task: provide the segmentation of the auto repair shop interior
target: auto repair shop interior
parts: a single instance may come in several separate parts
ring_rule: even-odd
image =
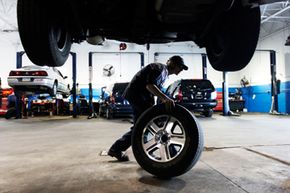
[[[157,19],[147,23],[149,25],[157,21],[163,27],[141,26],[137,21],[144,19],[142,9],[137,9],[134,23],[123,23],[127,26],[133,26],[128,33],[123,30],[120,20],[132,18],[127,12],[104,22],[114,22],[119,27],[110,29],[109,25],[103,25],[101,29],[87,31],[84,36],[79,36],[74,24],[69,24],[74,33],[61,33],[57,35],[50,35],[65,29],[58,24],[68,20],[50,20],[46,7],[38,5],[38,1],[10,0],[0,0],[0,185],[0,193],[143,193],[230,193],[290,193],[290,8],[290,1],[251,1],[257,4],[245,5],[247,0],[225,0],[227,8],[217,13],[209,9],[215,7],[214,1],[203,1],[195,0],[185,6],[172,5],[163,1],[154,8],[159,10]],[[132,146],[126,152],[130,161],[121,162],[108,155],[108,150],[115,141],[131,128],[133,121],[133,110],[128,101],[123,98],[122,94],[135,74],[150,63],[156,62],[165,64],[170,57],[176,55],[181,56],[188,67],[188,71],[183,71],[178,75],[169,76],[161,90],[177,104],[176,110],[167,111],[156,97],[154,108],[141,117],[132,135]],[[38,24],[47,22],[47,25],[56,22],[59,29],[46,34],[57,41],[54,58],[48,54],[54,47],[53,41],[47,43]],[[199,16],[208,12],[226,16],[212,27],[205,27],[202,22],[211,21],[210,17]],[[82,1],[89,3],[78,5],[63,0],[58,2],[65,2],[76,9],[100,5],[104,7],[111,4],[100,1]],[[189,25],[180,26],[189,21],[201,27],[196,31],[186,31]],[[203,30],[204,36],[216,38],[186,40],[193,37],[199,37],[201,29],[210,29],[211,33]],[[227,18],[234,18],[242,29],[228,30],[236,27]],[[30,22],[29,12],[35,12],[35,23]],[[171,33],[176,23],[183,32]],[[203,7],[206,11],[195,14],[196,10],[195,6]],[[174,14],[176,10],[182,6],[184,14]],[[143,30],[162,29],[159,34],[154,30],[145,34]],[[111,14],[104,11],[96,11],[106,17]],[[110,9],[103,9],[109,11],[118,8],[114,6]],[[193,15],[188,14],[191,5]],[[40,6],[41,12],[26,10],[37,10]],[[54,12],[58,14],[60,9],[56,8]],[[243,7],[244,12],[240,11],[239,6]],[[71,47],[67,42],[73,40]],[[119,34],[113,30],[121,30]],[[76,21],[81,22],[83,18]]]

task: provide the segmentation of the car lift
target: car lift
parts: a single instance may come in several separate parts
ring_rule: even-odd
[[[77,117],[77,113],[76,96],[76,53],[72,52],[70,52],[70,53],[72,57],[72,77],[73,83],[72,87],[73,103],[73,118],[75,118]],[[22,67],[22,56],[26,53],[23,51],[21,51],[16,53],[16,67],[17,69]],[[16,116],[20,117],[20,113],[18,107],[18,103],[19,103],[21,99],[18,93],[15,92],[15,95],[17,99],[16,102],[15,106],[16,110]]]
[[[270,58],[271,80],[271,105],[270,112],[268,113],[272,114],[282,114],[280,113],[279,113],[278,100],[278,95],[280,92],[280,80],[277,80],[276,73],[276,52],[274,50],[270,50]]]
[[[222,89],[222,93],[223,99],[222,97],[223,103],[223,114],[221,115],[226,116],[239,116],[239,114],[235,113],[230,110],[229,103],[229,96],[228,79],[228,72],[224,71],[223,72],[223,76]]]
[[[276,51],[272,50],[257,50],[255,51],[269,52],[270,54],[270,64],[271,82],[271,105],[269,113],[273,115],[282,115],[282,113],[279,113],[278,102],[278,96],[280,93],[280,80],[277,80],[276,73]]]
[[[154,62],[157,62],[157,57],[161,54],[165,54],[180,55],[185,55],[183,54],[190,55],[201,55],[202,57],[202,75],[203,79],[207,79],[207,55],[204,53],[189,53],[173,52],[155,52],[154,55]]]
[[[270,53],[270,62],[271,82],[271,107],[269,113],[271,114],[278,115],[282,114],[278,112],[278,95],[280,92],[280,82],[277,80],[276,75],[276,52],[273,50],[257,50],[255,51],[260,51],[265,52],[265,51]],[[227,73],[229,72],[223,72],[223,114],[224,116],[231,115],[237,115],[231,111],[230,110],[229,106],[228,93],[228,82]]]
[[[118,51],[120,52],[89,52],[89,114],[88,119],[95,118],[97,117],[97,114],[94,110],[93,101],[92,102],[93,96],[92,84],[93,74],[93,60],[92,58],[93,54],[140,54],[141,66],[141,68],[144,67],[144,53],[142,52],[122,52]]]

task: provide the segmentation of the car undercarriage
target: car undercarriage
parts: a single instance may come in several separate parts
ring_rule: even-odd
[[[37,65],[58,66],[62,66],[66,61],[70,51],[72,43],[79,43],[86,40],[90,44],[100,44],[107,39],[143,44],[161,43],[191,41],[195,42],[200,48],[205,48],[211,65],[217,70],[222,71],[235,71],[244,68],[249,62],[255,50],[259,38],[260,20],[260,13],[259,4],[267,3],[271,3],[272,0],[261,1],[241,0],[224,0],[220,1],[216,0],[148,0],[137,1],[129,0],[124,1],[120,0],[87,0],[81,1],[73,0],[69,1],[67,0],[43,2],[39,0],[18,0],[17,9],[18,22],[20,37],[24,48],[30,60]]]

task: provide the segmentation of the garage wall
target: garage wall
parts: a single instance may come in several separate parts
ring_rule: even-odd
[[[139,45],[127,43],[127,49],[124,51],[119,51],[119,46],[120,42],[116,41],[106,41],[103,46],[94,46],[88,45],[85,41],[81,44],[74,44],[72,50],[77,53],[77,79],[81,86],[85,87],[88,83],[88,52],[94,52],[93,57],[93,85],[96,87],[102,86],[105,84],[109,84],[115,82],[123,82],[130,81],[137,71],[141,69],[141,62],[140,53],[144,53],[144,66],[155,61],[161,62],[165,63],[172,54],[165,55],[161,60],[156,60],[154,57],[154,53],[159,52],[168,52],[177,54],[187,52],[194,52],[199,53],[204,51],[198,48],[192,43],[180,43],[161,45],[150,45],[150,50],[148,51],[144,45]],[[189,57],[185,57],[185,62],[192,65],[191,72],[189,69],[188,77],[197,78],[202,77],[201,66],[201,59],[197,63],[194,58]],[[115,73],[109,77],[104,76],[103,69],[107,65],[111,65],[115,68]],[[68,61],[62,68],[61,66],[62,71],[65,71],[66,66],[70,66],[70,61]],[[66,69],[69,74],[71,70]],[[179,53],[176,53],[176,50],[179,50]],[[106,52],[114,52],[112,53],[104,53]],[[128,52],[135,52],[133,53],[126,53]]]
[[[19,38],[18,33],[16,32],[0,32],[0,77],[2,81],[2,87],[7,87],[7,78],[11,69],[14,68],[16,68],[16,53],[19,49],[21,46],[21,45],[18,40]]]
[[[128,54],[125,52],[139,52],[144,53],[144,65],[156,61],[165,63],[169,57],[175,54],[181,55],[184,59],[189,68],[188,72],[184,72],[178,77],[172,77],[171,82],[179,78],[202,78],[202,64],[201,55],[196,53],[206,53],[203,49],[199,49],[193,42],[174,43],[162,45],[154,44],[150,45],[150,50],[148,51],[144,45],[129,44],[128,42],[126,51],[120,51],[119,46],[120,42],[107,40],[103,46],[93,46],[84,42],[80,44],[73,44],[72,49],[77,55],[77,81],[81,87],[88,87],[89,70],[88,65],[88,52],[96,52],[93,56],[93,86],[96,87],[103,86],[117,81],[121,82],[130,81],[133,76],[141,67],[141,60],[139,54]],[[0,48],[2,51],[0,54],[3,69],[0,71],[0,75],[2,78],[2,86],[7,88],[7,77],[10,70],[16,68],[16,51],[23,51],[23,49],[17,32],[13,33],[0,34],[1,41]],[[215,86],[221,86],[222,74],[213,69],[208,62],[208,78],[211,79]],[[59,68],[63,74],[68,76],[68,83],[70,83],[72,79],[72,60],[70,56],[65,64]],[[114,66],[115,71],[114,75],[107,77],[103,75],[103,67],[108,64]],[[23,66],[28,65],[33,65],[29,60],[25,54],[23,56]],[[160,54],[160,58],[155,58],[153,54],[167,52],[173,54]],[[182,54],[184,53],[194,53],[196,54]],[[105,52],[115,52],[113,53],[103,53]],[[11,36],[8,38],[5,36]]]
[[[114,82],[126,82],[131,80],[133,76],[141,67],[141,60],[139,54],[128,54],[125,52],[140,52],[144,53],[144,64],[147,65],[147,64],[155,61],[165,63],[170,56],[177,54],[182,56],[189,67],[189,71],[184,71],[178,76],[172,75],[165,86],[180,78],[202,78],[202,59],[200,53],[205,53],[204,49],[200,49],[193,43],[179,43],[160,45],[151,45],[149,52],[144,45],[127,44],[127,49],[124,51],[119,51],[119,46],[120,42],[114,41],[106,41],[103,46],[93,46],[84,42],[80,44],[73,44],[72,51],[77,53],[77,80],[80,88],[87,89],[89,79],[88,56],[88,52],[96,52],[93,56],[93,88],[98,89],[103,86],[106,86]],[[229,85],[232,89],[240,86],[240,79],[244,76],[250,81],[251,85],[262,85],[270,83],[270,71],[268,66],[269,62],[269,58],[266,53],[256,53],[250,64],[244,69],[242,71],[229,73]],[[0,74],[2,78],[2,83],[3,87],[7,87],[7,77],[10,70],[16,68],[16,51],[23,51],[23,49],[18,36],[18,33],[14,33],[5,33],[0,35],[1,41],[1,50],[0,55],[2,64]],[[221,90],[222,84],[222,73],[214,70],[208,61],[208,77],[213,83],[217,90]],[[67,82],[71,84],[72,80],[72,60],[70,56],[68,60],[63,66],[59,68],[62,73],[68,76]],[[103,75],[103,67],[109,64],[113,66],[116,72],[110,77]],[[259,93],[252,94],[247,101],[254,100],[254,102],[259,101]],[[23,65],[32,65],[26,55],[23,55]],[[251,112],[251,106],[257,107],[257,105],[248,105]],[[261,111],[259,108],[257,109],[253,109],[253,111]],[[173,54],[164,54],[164,52],[168,52]],[[113,53],[102,53],[104,52],[115,52]],[[157,58],[155,53],[159,53]],[[248,104],[257,104],[248,102]],[[262,94],[261,98],[265,98]]]
[[[144,45],[128,44],[126,51],[120,51],[119,46],[120,42],[110,40],[105,42],[103,46],[93,46],[84,42],[80,44],[73,44],[72,51],[77,53],[77,81],[81,88],[88,88],[89,73],[88,66],[88,52],[115,52],[113,53],[97,53],[93,55],[93,88],[99,88],[115,82],[125,82],[130,81],[133,76],[141,67],[140,54],[126,54],[126,52],[140,52],[144,53],[144,65],[156,61],[165,63],[169,57],[175,54],[182,55],[190,70],[182,72],[179,77],[172,75],[165,86],[179,78],[202,78],[202,61],[200,53],[205,53],[204,49],[200,49],[193,43],[188,42],[159,45],[150,45],[149,52]],[[251,112],[269,112],[271,104],[270,83],[270,57],[269,52],[257,50],[249,65],[242,70],[237,72],[229,72],[229,87],[233,90],[240,87],[240,80],[244,77],[249,80],[250,86],[245,89],[243,97],[246,99],[246,108]],[[279,108],[280,112],[290,113],[290,68],[288,64],[290,63],[290,47],[284,46],[285,41],[290,33],[289,29],[278,32],[260,41],[257,49],[263,50],[268,49],[276,50],[277,66],[277,78],[282,81],[281,88],[281,93],[279,96]],[[0,52],[1,64],[0,76],[2,80],[2,86],[7,88],[7,77],[10,70],[16,68],[16,51],[23,51],[17,32],[0,32]],[[217,90],[221,90],[222,84],[222,73],[214,70],[208,62],[208,77],[213,83]],[[72,60],[70,56],[68,60],[60,69],[63,74],[68,76],[68,83],[71,83],[72,77]],[[108,64],[114,66],[115,72],[111,77],[103,76],[103,67]],[[33,64],[29,60],[25,54],[23,57],[23,65],[29,65]],[[168,52],[173,54],[164,54],[164,52]],[[157,58],[155,53],[159,53]]]

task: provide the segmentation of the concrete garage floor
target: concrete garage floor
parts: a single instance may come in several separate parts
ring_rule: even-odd
[[[10,120],[0,119],[0,193],[7,193],[212,193],[283,193],[290,192],[290,116],[274,116],[263,114],[245,114],[239,117],[224,117],[216,114],[211,118],[197,117],[204,129],[205,143],[205,150],[196,166],[184,175],[167,180],[160,180],[145,172],[134,160],[131,149],[128,153],[132,161],[120,163],[114,161],[111,157],[98,155],[103,150],[107,150],[113,141],[127,130],[130,125],[128,121],[121,119],[109,121],[100,118],[88,120],[84,117],[74,119],[70,117],[37,117],[19,120],[12,119]]]

